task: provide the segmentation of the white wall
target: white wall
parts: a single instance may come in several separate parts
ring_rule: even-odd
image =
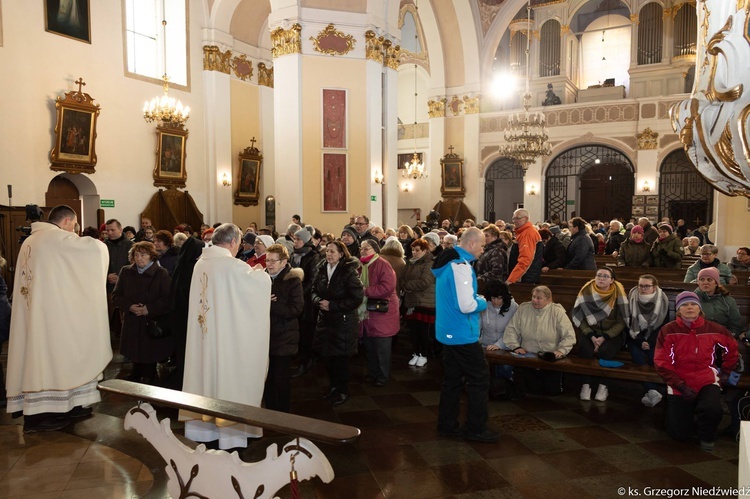
[[[152,184],[156,145],[155,124],[146,124],[142,117],[143,102],[163,93],[160,85],[125,77],[122,26],[123,11],[120,1],[91,2],[91,45],[44,31],[43,1],[13,1],[2,2],[3,45],[0,49],[0,87],[5,95],[0,100],[0,183],[4,193],[6,184],[13,184],[13,205],[32,203],[43,205],[49,181],[60,172],[50,171],[48,155],[54,144],[55,98],[78,87],[72,83],[81,76],[86,83],[84,89],[102,109],[97,123],[96,151],[98,158],[96,173],[89,176],[101,198],[115,200],[116,206],[106,210],[105,216],[118,218],[125,224],[136,224],[140,213],[157,190]],[[188,127],[190,133],[186,147],[187,188],[201,210],[205,213],[207,178],[203,166],[206,160],[203,102],[201,25],[203,13],[200,0],[189,0],[191,88],[189,92],[171,90],[170,94],[192,108]],[[0,202],[7,204],[7,198],[0,197]]]

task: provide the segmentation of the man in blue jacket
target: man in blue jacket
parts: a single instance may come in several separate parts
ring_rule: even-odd
[[[498,433],[487,429],[489,373],[483,350],[479,342],[480,330],[479,315],[487,306],[486,300],[477,294],[477,280],[471,264],[482,254],[486,239],[479,229],[472,227],[463,233],[457,247],[443,251],[434,263],[432,271],[436,278],[436,337],[443,345],[444,378],[441,389],[438,422],[438,433],[442,436],[492,443],[498,441]],[[468,402],[466,427],[460,427],[458,420],[461,391],[465,381]]]

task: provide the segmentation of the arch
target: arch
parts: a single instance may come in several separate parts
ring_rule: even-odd
[[[98,222],[99,218],[98,212],[100,205],[100,196],[94,183],[87,175],[79,174],[62,173],[52,178],[48,186],[48,190],[56,181],[63,180],[67,181],[73,184],[78,192],[78,197],[80,201],[80,212],[79,223],[82,228],[90,225],[96,227],[100,226]]]
[[[701,225],[709,225],[713,219],[713,211],[714,189],[696,169],[682,148],[678,148],[667,155],[659,165],[659,212],[661,216],[669,216],[671,220],[684,219],[689,228],[696,228]]]
[[[581,209],[589,207],[593,195],[603,195],[603,204],[608,205],[606,210],[599,210],[600,214],[596,218],[603,216],[611,218],[629,218],[632,208],[632,195],[634,191],[635,181],[634,175],[635,171],[634,164],[626,154],[620,150],[609,146],[588,143],[568,148],[557,154],[547,167],[544,175],[545,191],[545,219],[556,215],[563,219],[567,218],[573,211],[582,216]],[[589,170],[593,173],[606,176],[606,179],[600,181],[598,189],[594,189],[595,184],[591,184],[592,191],[586,193],[586,202],[582,204],[583,194],[581,182],[583,177]]]
[[[519,163],[509,157],[499,157],[489,164],[484,173],[485,203],[483,214],[485,220],[495,220],[513,212],[517,207],[518,203],[523,203],[524,197],[524,171]]]
[[[597,145],[611,148],[626,156],[634,170],[635,174],[638,172],[637,161],[635,154],[636,152],[623,142],[613,139],[596,136],[589,132],[581,137],[553,145],[552,151],[549,157],[555,158],[566,151],[579,146],[590,145]],[[547,164],[542,166],[542,174],[544,176],[554,160],[550,160]],[[680,147],[678,143],[677,147]]]

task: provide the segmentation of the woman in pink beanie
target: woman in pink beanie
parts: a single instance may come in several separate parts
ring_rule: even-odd
[[[736,302],[724,286],[720,284],[719,270],[714,267],[709,267],[699,271],[697,279],[698,287],[695,292],[700,299],[701,304],[704,315],[707,319],[722,325],[731,331],[736,339],[742,331],[743,322]]]

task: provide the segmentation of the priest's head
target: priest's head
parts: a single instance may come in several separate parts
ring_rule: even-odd
[[[48,219],[48,221],[57,225],[62,229],[69,232],[74,232],[77,222],[77,215],[73,209],[66,205],[58,205],[51,210]]]
[[[228,249],[232,255],[236,255],[239,249],[241,243],[242,233],[239,227],[232,223],[224,223],[214,230],[211,240],[214,246],[219,246]]]

